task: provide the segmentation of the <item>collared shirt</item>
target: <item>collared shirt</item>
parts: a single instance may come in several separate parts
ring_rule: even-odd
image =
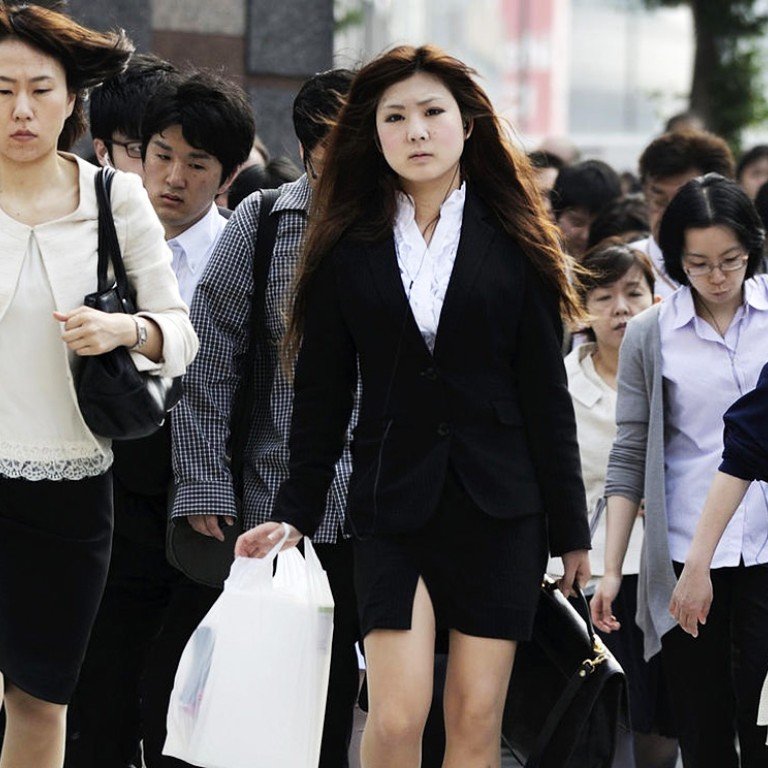
[[[195,293],[191,313],[201,341],[201,353],[185,378],[185,396],[175,410],[172,422],[174,473],[177,486],[172,515],[209,514],[236,515],[236,503],[231,474],[225,458],[231,406],[240,375],[236,363],[247,353],[255,250],[261,197],[255,192],[238,206],[220,239]],[[283,185],[270,215],[280,217],[266,289],[264,319],[270,345],[256,357],[254,372],[255,404],[243,471],[243,527],[252,527],[269,519],[277,490],[288,474],[288,439],[293,403],[293,387],[283,374],[279,359],[279,342],[283,335],[286,302],[300,255],[307,223],[311,189],[305,174],[296,181]],[[321,543],[335,542],[344,515],[347,485],[351,471],[348,434],[347,446],[336,468],[336,474],[327,498],[326,517],[312,540]]]
[[[768,277],[760,275],[744,282],[744,298],[723,338],[707,323],[696,315],[691,289],[685,285],[662,303],[659,316],[665,401],[665,479],[670,551],[673,561],[684,562],[713,477],[718,468],[723,448],[723,413],[740,396],[754,388],[768,352]],[[712,568],[737,566],[742,558],[747,566],[768,562],[768,505],[765,484],[756,482],[752,485],[721,538],[712,562]]]
[[[217,241],[224,229],[227,219],[220,215],[216,206],[212,204],[208,212],[197,222],[177,236],[167,241],[173,255],[172,266],[177,277],[181,295],[187,305],[191,305],[195,288],[209,260]]]
[[[629,247],[643,252],[650,260],[654,270],[655,284],[654,293],[663,299],[667,297],[677,290],[679,284],[670,277],[667,273],[662,251],[652,235],[650,237],[630,243]]]
[[[394,229],[394,236],[401,277],[415,320],[429,349],[433,351],[441,310],[457,253],[461,230],[466,189],[464,182],[460,188],[453,191],[441,206],[439,217],[430,244],[426,243],[415,219],[415,208],[412,199],[403,193],[398,193],[398,203]]]

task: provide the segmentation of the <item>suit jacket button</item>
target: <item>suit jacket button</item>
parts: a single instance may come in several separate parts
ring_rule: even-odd
[[[429,367],[421,371],[421,376],[428,380],[433,381],[438,378],[436,369],[433,367]]]
[[[443,422],[438,425],[437,430],[437,435],[440,437],[447,437],[450,433],[450,428],[447,423]]]

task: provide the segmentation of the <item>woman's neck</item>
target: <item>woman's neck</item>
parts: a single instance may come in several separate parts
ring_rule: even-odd
[[[73,211],[79,202],[78,165],[60,156],[55,152],[35,162],[25,163],[16,163],[0,157],[0,207],[11,217],[30,226],[59,218]]]
[[[602,345],[596,344],[592,356],[593,365],[598,376],[609,386],[613,389],[617,389],[618,358],[619,360],[618,348],[613,348]]]
[[[401,179],[401,188],[413,201],[415,209],[415,220],[426,242],[429,243],[439,220],[442,206],[454,190],[459,188],[461,183],[460,170],[458,164],[447,183],[444,177],[433,182],[414,183]]]
[[[708,323],[723,339],[739,307],[743,301],[743,289],[736,299],[731,302],[721,305],[712,305],[705,301],[698,293],[694,292],[693,295],[694,305],[697,316]]]

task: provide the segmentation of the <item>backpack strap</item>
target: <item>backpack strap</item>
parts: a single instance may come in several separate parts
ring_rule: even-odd
[[[276,240],[279,217],[270,215],[279,194],[278,189],[261,190],[258,226],[253,259],[253,278],[247,351],[242,363],[239,382],[231,410],[229,450],[230,463],[236,494],[242,498],[242,470],[246,445],[251,426],[251,421],[255,402],[254,369],[258,350],[268,343],[265,316],[266,287]]]

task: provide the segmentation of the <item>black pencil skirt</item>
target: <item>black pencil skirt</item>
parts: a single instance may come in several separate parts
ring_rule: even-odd
[[[112,529],[112,493],[111,472],[103,475],[75,481],[30,481],[0,477],[0,670],[7,682],[42,700],[66,705],[73,693],[91,630],[103,591],[109,563]]]
[[[433,604],[437,630],[454,629],[473,636],[523,641],[530,638],[547,558],[547,538],[544,518],[539,514],[508,520],[491,517],[478,508],[462,487],[453,471],[449,471],[435,514],[423,529],[398,536],[376,536],[354,541],[355,578],[362,637],[373,629],[410,629],[414,596],[419,576],[423,578]]]

